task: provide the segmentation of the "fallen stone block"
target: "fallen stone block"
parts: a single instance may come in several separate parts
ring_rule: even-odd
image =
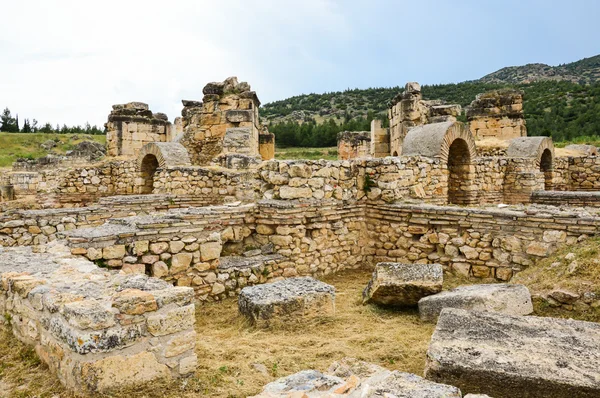
[[[443,308],[458,308],[467,310],[486,311],[498,312],[511,315],[527,315],[533,313],[533,307],[530,293],[527,287],[523,285],[513,284],[482,284],[478,285],[471,285],[461,286],[454,289],[426,297],[420,300],[418,304],[420,317],[422,321],[429,322],[435,322]]]
[[[241,313],[258,326],[269,326],[275,323],[284,323],[302,320],[317,316],[333,315],[335,310],[335,291],[334,287],[309,277],[299,277],[286,279],[272,283],[246,287],[241,290],[238,300],[238,308]]]
[[[277,380],[266,385],[262,392],[253,398],[282,398],[299,397],[322,398],[342,397],[353,398],[376,398],[380,397],[409,398],[458,398],[462,396],[460,390],[455,387],[432,382],[416,375],[397,371],[391,371],[374,364],[350,358],[345,358],[331,366],[326,374],[313,370],[305,370]]]
[[[372,278],[363,292],[363,303],[374,303],[383,305],[398,306],[415,306],[421,298],[440,292],[442,290],[443,274],[443,270],[441,264],[410,264],[388,263],[378,263],[375,268]]]
[[[457,386],[465,393],[482,393],[497,398],[507,397],[548,398],[580,397],[587,398],[600,397],[600,324],[580,321],[529,316],[516,316],[490,312],[467,311],[462,309],[444,308],[441,313],[428,350],[425,377],[430,380]]]

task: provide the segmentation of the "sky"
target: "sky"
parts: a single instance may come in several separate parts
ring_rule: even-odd
[[[183,99],[201,100],[203,86],[210,81],[221,81],[230,76],[249,82],[263,103],[306,93],[319,93],[356,88],[401,86],[410,80],[425,84],[450,83],[476,79],[503,67],[537,62],[556,65],[600,54],[600,0],[518,0],[489,1],[485,0],[300,0],[118,0],[0,0],[0,108],[7,107],[21,118],[37,119],[41,123],[76,125],[88,122],[100,126],[105,122],[113,104],[137,101],[147,102],[153,112],[165,112],[171,120],[180,115]]]

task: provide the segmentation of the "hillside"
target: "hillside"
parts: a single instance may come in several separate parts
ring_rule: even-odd
[[[10,167],[17,158],[37,158],[45,156],[49,153],[60,154],[64,154],[68,151],[74,148],[75,145],[86,140],[96,141],[100,143],[104,144],[106,140],[106,136],[102,135],[60,134],[36,133],[6,133],[2,132],[0,135],[0,167]],[[50,150],[42,148],[42,144],[50,140],[55,141],[56,146]]]
[[[583,59],[572,63],[556,66],[551,66],[544,64],[538,63],[519,66],[506,67],[485,76],[477,80],[477,82],[484,83],[496,83],[523,84],[541,81],[567,81],[582,84],[591,84],[600,81],[600,55]]]
[[[541,135],[552,136],[555,141],[583,141],[600,135],[600,55],[569,64],[551,68],[555,71],[552,79],[543,78],[543,72],[550,76],[541,65],[505,68],[479,80],[455,84],[423,85],[422,90],[424,99],[441,99],[449,103],[457,103],[464,107],[470,104],[477,94],[497,88],[514,87],[524,91],[524,109],[529,135],[536,136]],[[370,122],[373,118],[381,119],[386,125],[388,102],[403,89],[398,86],[387,88],[350,89],[342,92],[301,95],[263,105],[260,111],[263,119],[270,127],[270,131],[276,134],[278,144],[285,146],[323,147],[336,145],[338,132],[346,130],[356,131],[369,130]],[[527,81],[521,76],[529,76]]]

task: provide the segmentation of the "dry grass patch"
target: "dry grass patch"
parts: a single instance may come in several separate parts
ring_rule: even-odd
[[[549,257],[541,260],[519,273],[513,278],[512,282],[526,285],[533,295],[543,295],[557,289],[567,290],[581,295],[586,292],[593,292],[600,299],[600,237],[593,237],[572,246],[567,246],[562,248]],[[600,308],[591,308],[587,311],[567,311],[563,309],[555,309],[546,305],[539,300],[534,300],[535,315],[569,318],[600,322]]]
[[[243,397],[258,393],[264,385],[280,377],[306,369],[326,370],[333,361],[349,356],[375,363],[386,367],[422,375],[425,362],[425,355],[434,325],[421,323],[416,310],[391,310],[361,304],[361,294],[372,273],[366,271],[348,271],[327,277],[324,281],[336,286],[336,316],[274,329],[258,329],[251,326],[238,314],[236,297],[221,302],[198,306],[196,330],[198,334],[197,350],[199,366],[194,376],[183,380],[150,383],[139,388],[115,391],[104,396],[139,397]],[[35,354],[6,332],[0,350],[0,359],[11,367],[9,372],[0,373],[0,388],[4,382],[9,386],[9,396],[50,396],[57,393],[62,397],[68,396],[58,381],[37,359],[33,362],[19,359],[19,352],[25,350],[35,358]],[[18,385],[26,385],[27,395],[17,395]]]

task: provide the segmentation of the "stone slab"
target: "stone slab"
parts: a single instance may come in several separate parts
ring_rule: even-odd
[[[428,350],[425,377],[430,380],[457,386],[465,393],[481,393],[496,397],[554,398],[575,397],[589,398],[600,396],[600,324],[567,319],[515,316],[491,312],[481,312],[450,308],[442,310]]]
[[[363,292],[363,303],[374,303],[383,305],[400,306],[415,306],[421,298],[442,291],[443,273],[442,265],[436,264],[411,264],[389,263],[378,263],[375,268],[372,278]]]
[[[247,317],[250,321],[258,326],[269,326],[275,323],[281,323],[294,322],[307,319],[316,316],[333,315],[335,310],[335,287],[309,277],[299,277],[286,279],[267,284],[246,287],[241,290],[238,300],[238,307],[241,314]]]
[[[420,317],[422,321],[429,322],[435,322],[443,308],[459,308],[469,310],[502,312],[501,313],[512,315],[530,315],[533,311],[533,307],[529,290],[526,286],[517,284],[481,284],[462,286],[430,296],[422,298],[418,304]]]

